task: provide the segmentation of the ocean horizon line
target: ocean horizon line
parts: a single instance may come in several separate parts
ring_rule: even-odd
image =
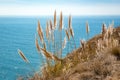
[[[2,17],[6,18],[4,17],[15,17],[20,18],[25,17],[26,18],[39,17],[54,17],[51,15],[0,15],[0,19]],[[72,17],[120,17],[120,15],[72,15]],[[64,15],[63,13],[64,17],[68,17],[70,15]],[[59,17],[58,14],[57,17]]]

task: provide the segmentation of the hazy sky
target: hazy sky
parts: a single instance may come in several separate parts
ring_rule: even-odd
[[[59,15],[60,11],[62,11],[64,15],[70,15],[68,14],[75,15],[120,15],[120,0],[0,0],[0,16],[4,15],[4,16],[8,15],[6,16],[32,16],[36,15],[34,16],[45,15],[53,15],[55,9],[57,11],[57,15]]]

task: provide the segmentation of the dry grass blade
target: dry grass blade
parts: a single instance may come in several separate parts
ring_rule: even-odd
[[[113,33],[113,26],[109,25],[108,29],[106,31],[104,38],[108,38],[106,39],[110,38]]]
[[[72,37],[73,39],[74,37],[74,33],[72,27],[68,30],[70,30],[70,34]]]
[[[45,55],[47,59],[52,59],[56,61],[60,61],[62,60],[57,57],[58,56],[52,55],[53,54],[49,52],[42,48],[40,49],[42,50],[44,55]]]
[[[52,59],[51,53],[46,51],[45,49],[41,48],[42,51],[44,55],[47,59]]]
[[[89,34],[89,25],[87,21],[86,24],[86,33]]]
[[[28,60],[20,49],[18,49],[18,53],[21,57],[26,63],[30,63],[29,62]]]
[[[43,43],[43,34],[42,29],[40,25],[40,21],[38,21],[38,29],[37,27],[38,34],[42,43]]]
[[[68,24],[68,25],[70,29],[72,25],[72,19],[70,14]]]
[[[63,60],[54,55],[52,55],[53,60],[57,61],[61,61]]]
[[[57,24],[56,15],[56,11],[55,9],[54,16],[54,27],[55,29]]]
[[[39,52],[40,52],[40,48],[37,37],[35,40],[36,47],[38,51]]]
[[[63,20],[62,12],[60,12],[60,19],[59,26],[59,30],[62,30]]]
[[[50,20],[50,29],[53,30],[54,28],[53,27],[52,20]]]
[[[105,34],[107,30],[106,29],[106,25],[104,23],[102,26],[102,34]]]
[[[69,34],[67,30],[65,30],[66,35],[68,39],[69,41],[70,39],[70,38]]]
[[[43,46],[46,51],[46,46],[45,42],[44,42]]]
[[[49,39],[49,25],[47,20],[46,27],[46,38]]]

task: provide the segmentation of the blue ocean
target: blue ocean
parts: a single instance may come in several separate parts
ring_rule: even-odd
[[[13,17],[7,16],[9,17],[0,17],[0,80],[16,80],[19,76],[28,77],[33,74],[33,67],[35,71],[40,69],[42,64],[41,59],[38,53],[37,52],[35,44],[35,34],[37,33],[36,28],[37,30],[37,23],[39,19],[41,24],[44,32],[44,30],[46,26],[46,21],[52,18],[52,19],[54,18],[50,16],[38,17]],[[120,16],[73,16],[72,19],[72,24],[74,32],[75,43],[77,47],[77,49],[80,45],[80,40],[82,39],[86,40],[89,38],[89,39],[98,34],[101,33],[102,23],[106,23],[107,26],[114,21],[114,27],[120,26]],[[18,49],[22,50],[26,57],[29,59],[30,63],[31,64],[27,64],[22,60],[17,51]],[[86,26],[86,21],[88,21],[89,25],[90,32],[88,38],[86,34],[86,29],[85,24]],[[66,15],[64,18],[64,28],[67,28],[68,26],[68,18]],[[63,52],[63,57],[67,54],[70,50]],[[57,22],[59,22],[58,20]]]

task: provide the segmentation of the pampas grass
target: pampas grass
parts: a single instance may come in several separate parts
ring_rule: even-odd
[[[68,25],[70,29],[71,27],[72,23],[71,25],[72,21],[71,15],[69,16]]]
[[[87,21],[86,23],[86,30],[87,36],[89,33],[89,25]]]
[[[60,13],[60,17],[59,28],[60,32],[61,31],[63,27],[63,16],[61,11]]]
[[[49,39],[49,24],[47,20],[46,27],[46,37],[48,41]]]
[[[44,55],[47,59],[52,59],[51,53],[47,52],[46,49],[41,48],[41,50]]]
[[[47,47],[46,49],[46,43],[44,41],[43,45],[43,47],[46,51]]]
[[[52,20],[50,20],[50,29],[53,30],[54,28],[52,22]]]
[[[29,61],[25,56],[23,52],[19,49],[18,48],[18,53],[21,57],[26,63],[29,63]]]
[[[89,39],[89,33],[90,29],[89,31],[89,25],[87,21],[86,23],[86,27],[87,39]]]
[[[107,24],[102,24],[102,39],[104,39],[105,34],[107,30],[106,25]]]
[[[73,39],[74,37],[74,33],[72,28],[73,27],[69,28],[70,34],[72,37]]]
[[[41,48],[41,49],[43,53],[47,59],[51,59],[56,61],[60,61],[63,60],[58,58],[58,57],[51,53],[47,51],[46,50],[46,49]]]
[[[72,26],[72,18],[70,14],[68,22],[68,27],[63,33],[65,33],[64,40],[62,40],[63,18],[62,11],[60,14],[60,18],[59,25],[57,26],[56,13],[56,10],[54,13],[54,21],[50,20],[50,21],[46,23],[46,37],[43,35],[42,28],[40,25],[40,21],[38,21],[38,25],[37,29],[38,35],[42,44],[39,45],[38,39],[36,37],[35,42],[35,44],[38,51],[38,52],[42,52],[40,53],[45,56],[46,62],[46,66],[45,64],[43,68],[40,72],[40,75],[34,75],[33,79],[30,80],[34,80],[36,79],[41,80],[72,80],[80,79],[76,78],[76,74],[81,80],[84,79],[89,79],[93,80],[97,78],[92,76],[96,75],[100,77],[103,77],[104,75],[104,78],[108,75],[111,75],[109,69],[111,70],[114,67],[110,68],[109,66],[106,70],[106,65],[113,64],[111,60],[113,60],[113,63],[116,59],[119,60],[120,60],[120,51],[118,45],[119,47],[119,39],[113,36],[120,33],[115,33],[114,30],[113,26],[110,25],[107,30],[105,27],[105,25],[103,25],[102,29],[102,34],[99,35],[91,39],[86,41],[80,39],[81,47],[75,50],[71,51],[71,54],[69,54],[64,58],[62,58],[62,50],[66,47],[66,48],[70,48],[68,47],[65,46],[69,45],[69,44],[66,44],[67,41],[68,40],[70,43],[70,47],[71,45],[72,47],[71,41],[74,40],[74,43],[75,47],[74,32]],[[27,63],[30,63],[20,49],[18,52],[23,60]],[[86,29],[87,37],[89,34],[89,26],[87,21],[86,23]],[[56,40],[55,34],[57,35],[57,39],[59,39],[58,43],[57,40],[55,43],[55,38]],[[52,48],[57,51],[48,50],[50,49],[48,48]],[[46,43],[48,42],[43,40],[46,39],[49,41],[49,44]],[[56,34],[54,31],[55,31],[61,34]],[[50,41],[51,39],[53,42],[52,44]],[[54,24],[52,23],[53,21],[54,23]],[[54,37],[54,39],[51,38]],[[102,80],[103,80],[103,78],[101,78]],[[103,36],[103,40],[102,37],[102,36]],[[66,37],[67,39],[66,41]],[[60,50],[60,54],[59,52]],[[104,61],[105,59],[105,63]],[[110,52],[107,52],[108,51]],[[61,55],[58,55],[59,54]]]
[[[54,15],[54,24],[53,24],[51,19],[48,24],[48,21],[46,24],[46,37],[48,41],[52,40],[53,43],[50,43],[46,45],[45,41],[42,40],[44,39],[42,39],[44,36],[42,31],[42,27],[38,26],[38,34],[40,38],[41,42],[43,42],[42,44],[43,46],[42,45],[40,49],[42,53],[46,58],[47,64],[48,65],[50,65],[46,67],[49,68],[48,71],[49,72],[51,72],[51,68],[53,64],[54,65],[56,70],[56,67],[58,71],[58,67],[63,67],[61,66],[56,66],[58,65],[62,65],[63,61],[62,56],[62,48],[63,50],[66,46],[66,42],[67,42],[66,38],[67,36],[69,42],[70,40],[70,36],[74,41],[74,33],[72,27],[72,19],[70,14],[68,22],[69,23],[68,26],[69,26],[68,29],[65,30],[66,37],[65,37],[63,41],[62,40],[62,36],[63,22],[63,16],[61,11],[60,13],[59,26],[58,30],[60,34],[56,37],[60,36],[59,37],[60,44],[56,44],[59,46],[60,46],[58,50],[57,48],[57,53],[50,51],[46,48],[48,45],[48,48],[52,47],[53,44],[55,50],[55,34],[54,32],[55,28],[57,32],[57,30],[56,26],[57,27],[56,12],[55,10]],[[54,64],[50,61],[53,60],[54,60],[55,63]],[[54,71],[57,75],[59,72],[55,70],[56,71]],[[40,25],[40,23],[37,24]],[[75,45],[75,40],[74,43]],[[60,54],[59,52],[60,50]],[[76,46],[75,47],[76,49]]]
[[[68,22],[68,28],[70,35],[72,38],[74,42],[75,50],[76,48],[76,46],[74,38],[74,34],[72,26],[72,18],[70,14]]]
[[[52,59],[55,61],[61,61],[63,60],[54,55],[52,55]]]
[[[35,38],[35,44],[38,51],[39,53],[40,51],[40,46],[38,42],[38,40],[39,39]]]
[[[106,24],[103,24],[102,27],[102,34],[105,34],[107,29],[106,28]]]
[[[56,11],[55,9],[54,16],[54,27],[56,30],[57,22],[56,15]]]
[[[70,33],[70,34],[72,37],[73,39],[74,37],[74,33],[72,27],[72,18],[70,14],[68,21],[68,29]]]
[[[59,26],[60,36],[59,34],[60,38],[60,43],[62,43],[62,35],[63,23],[63,16],[61,11],[60,14]],[[62,44],[60,44],[60,53],[59,54],[62,59]]]
[[[43,33],[42,29],[40,25],[40,21],[38,21],[38,24],[37,31],[41,41],[43,44],[44,38],[43,37]]]
[[[66,35],[68,39],[69,40],[70,40],[70,36],[69,35],[68,30],[65,30]]]

